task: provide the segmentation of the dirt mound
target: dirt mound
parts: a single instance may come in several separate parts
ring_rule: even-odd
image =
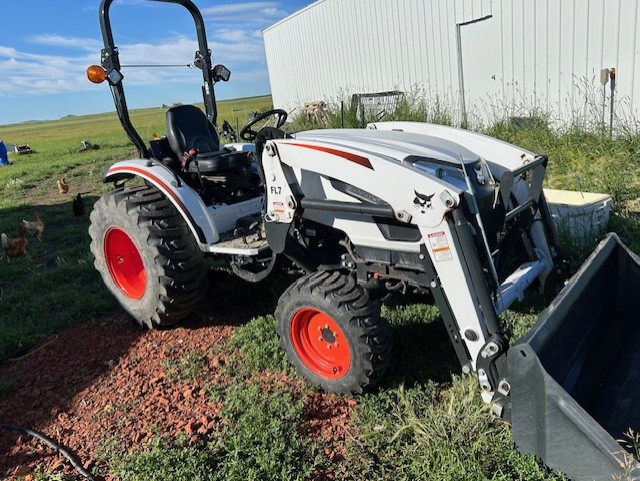
[[[230,315],[223,313],[218,319],[200,313],[182,327],[165,330],[142,331],[122,314],[99,323],[77,326],[44,339],[37,347],[19,359],[9,361],[0,367],[0,381],[9,384],[8,393],[0,394],[0,423],[19,425],[40,431],[78,455],[85,467],[96,472],[107,472],[106,466],[95,455],[109,443],[116,443],[119,449],[141,448],[157,435],[183,433],[191,439],[206,439],[223,421],[219,416],[221,405],[211,400],[205,388],[205,382],[197,378],[177,379],[172,374],[171,366],[191,353],[198,352],[206,372],[206,385],[227,384],[224,367],[227,361],[218,346],[231,336],[236,325],[218,320]],[[65,473],[81,479],[64,457],[29,436],[0,430],[0,479],[4,476],[11,480],[39,471]],[[312,438],[325,437],[338,441],[344,439],[344,426],[349,417],[353,401],[324,399],[324,394],[310,394],[305,430]],[[326,455],[331,459],[340,454],[332,451]],[[249,314],[236,312],[236,316],[245,317]]]

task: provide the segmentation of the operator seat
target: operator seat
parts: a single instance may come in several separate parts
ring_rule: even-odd
[[[238,169],[251,164],[250,159],[245,153],[240,153],[224,148],[220,145],[218,136],[214,126],[209,120],[201,109],[192,105],[180,105],[169,109],[166,114],[167,136],[170,146],[178,159],[182,158],[184,153],[193,149],[197,149],[197,158],[198,164],[197,168],[194,162],[190,162],[187,167],[188,172],[196,173],[199,169],[200,173],[211,173]]]

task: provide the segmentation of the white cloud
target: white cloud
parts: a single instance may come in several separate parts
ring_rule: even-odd
[[[102,46],[102,43],[94,39],[90,38],[68,37],[55,34],[42,34],[30,37],[30,42],[32,43],[54,47],[61,47],[92,51],[100,50]]]
[[[215,36],[218,40],[226,42],[238,42],[247,40],[247,31],[240,29],[220,29],[215,32]]]
[[[2,57],[15,58],[21,56],[21,55],[16,49],[12,47],[8,47],[0,46],[0,58]]]
[[[4,72],[0,85],[0,95],[25,96],[104,89],[106,85],[96,86],[86,79],[86,68],[90,65],[99,63],[102,44],[98,39],[43,33],[29,37],[29,43],[43,47],[38,49],[48,54],[37,53],[0,44],[0,71]],[[200,9],[207,24],[209,46],[212,51],[214,63],[223,63],[237,73],[232,79],[247,81],[251,76],[266,77],[266,67],[261,29],[285,16],[287,12],[281,10],[282,1],[251,1],[247,2],[223,4]],[[187,82],[197,86],[201,78],[199,70],[185,67],[193,62],[197,46],[196,37],[177,34],[172,35],[165,31],[160,41],[146,42],[126,41],[118,45],[121,65],[171,64],[184,65],[184,68],[155,68],[149,67],[123,68],[126,85],[139,86],[168,85]],[[155,2],[136,0],[117,0],[113,3],[150,5]]]
[[[259,23],[266,26],[272,22],[285,17],[288,13],[280,8],[280,2],[246,2],[242,3],[224,4],[201,9],[202,14],[206,21],[217,24],[234,25],[243,25]]]
[[[0,84],[0,95],[13,95],[22,96],[93,90],[97,88],[106,88],[106,84],[97,87],[86,79],[86,69],[89,65],[99,63],[101,44],[97,40],[46,34],[32,37],[32,42],[47,45],[52,50],[57,48],[65,54],[37,54],[18,50],[12,47],[0,45],[0,69],[3,73],[3,80]],[[160,43],[132,43],[119,45],[120,59],[122,65],[174,64],[186,66],[182,68],[161,67],[155,68],[151,67],[123,68],[126,85],[139,86],[165,85],[192,81],[196,89],[201,78],[199,70],[186,67],[192,64],[197,47],[196,39],[181,35],[163,39]],[[253,36],[253,32],[238,29],[216,31],[216,38],[209,41],[215,63],[224,63],[239,70],[243,64],[248,63],[253,66],[264,64],[264,52],[262,40]],[[68,53],[70,47],[77,52]],[[148,59],[152,50],[153,60]]]
[[[266,9],[271,9],[278,6],[279,2],[247,2],[243,3],[222,4],[211,7],[204,8],[201,10],[202,14],[207,16],[236,14]]]
[[[144,43],[125,44],[118,47],[120,54],[120,60],[122,64],[147,64],[151,63],[166,64],[181,64],[185,65],[193,61],[195,51],[197,50],[197,42],[193,39],[183,36],[176,36],[176,37],[164,39],[164,41],[158,44]],[[153,52],[154,62],[149,62],[149,52]]]

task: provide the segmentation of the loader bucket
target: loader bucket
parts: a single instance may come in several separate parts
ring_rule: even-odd
[[[615,234],[608,234],[547,309],[542,313],[533,329],[507,352],[511,383],[513,437],[520,452],[534,454],[550,467],[578,480],[639,479],[640,465],[625,448],[625,440],[632,441],[626,434],[630,428],[640,434],[640,258],[630,251]]]

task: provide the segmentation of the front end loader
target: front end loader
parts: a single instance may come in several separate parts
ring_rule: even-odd
[[[576,479],[612,479],[611,475],[640,475],[640,466],[617,440],[640,427],[640,349],[636,340],[640,331],[634,298],[640,287],[640,261],[611,233],[572,278],[561,252],[542,187],[548,158],[489,137],[451,127],[409,122],[370,123],[367,129],[319,130],[289,134],[271,129],[258,148],[266,181],[265,223],[268,243],[274,252],[287,256],[306,271],[280,298],[276,312],[279,339],[289,358],[303,376],[324,389],[340,393],[357,393],[380,379],[389,364],[392,344],[389,326],[380,315],[380,300],[391,293],[418,292],[433,296],[464,372],[475,376],[493,415],[512,422],[516,446]],[[553,299],[527,336],[515,343],[500,317],[506,309],[535,289]]]

